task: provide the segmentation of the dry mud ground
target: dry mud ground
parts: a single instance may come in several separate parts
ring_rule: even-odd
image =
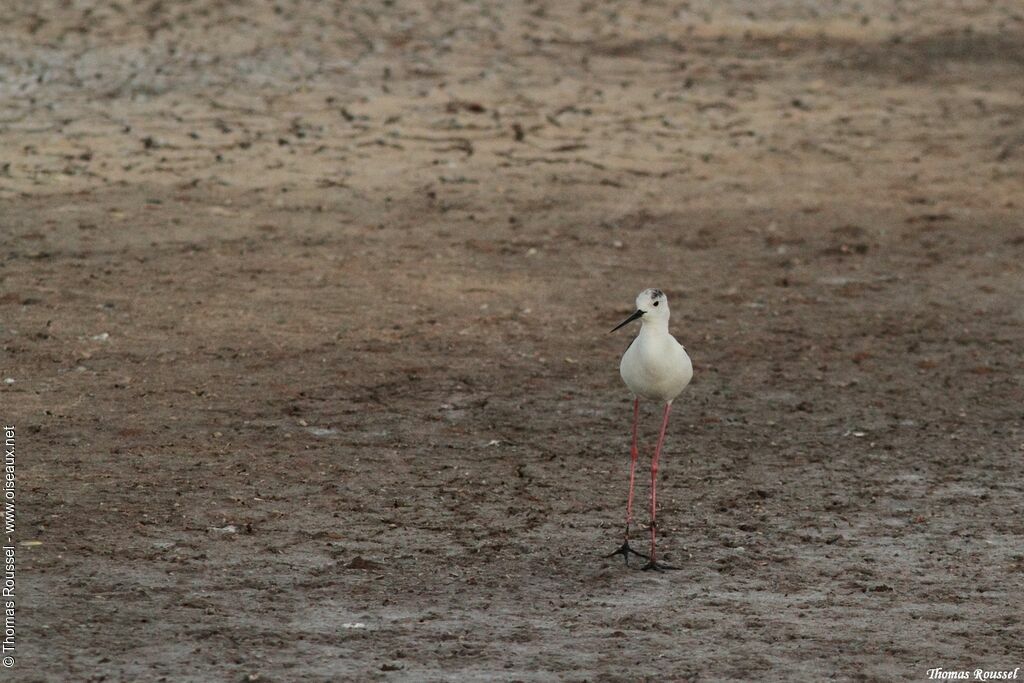
[[[1024,494],[1024,339],[1024,11],[1017,2],[293,3],[4,3],[0,52],[0,275],[2,419],[17,424],[18,519],[18,584],[17,681],[318,681],[925,680],[925,670],[1023,667]],[[630,400],[615,371],[629,334],[607,335],[646,285],[669,292],[675,332],[693,355],[696,379],[677,405],[663,463],[661,547],[680,571],[654,575],[601,556],[618,545],[625,494]],[[645,466],[657,425],[656,406],[646,406],[642,431]]]

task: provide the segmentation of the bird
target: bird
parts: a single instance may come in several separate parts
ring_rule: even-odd
[[[620,375],[634,397],[629,486],[627,501],[625,539],[622,546],[607,557],[623,554],[628,567],[630,553],[649,560],[641,569],[661,571],[676,568],[656,561],[656,488],[659,460],[664,443],[673,402],[689,384],[693,375],[692,362],[685,349],[669,332],[670,311],[667,297],[661,289],[649,288],[640,292],[635,301],[636,311],[610,331],[614,332],[639,319],[642,327],[623,355],[620,364]],[[633,520],[632,507],[636,465],[639,457],[638,436],[640,398],[664,405],[661,428],[651,463],[650,508],[650,548],[649,556],[635,550],[629,544],[630,526]]]

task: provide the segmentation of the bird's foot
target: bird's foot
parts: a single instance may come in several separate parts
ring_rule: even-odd
[[[606,556],[608,559],[617,555],[623,555],[627,567],[630,554],[636,555],[645,559],[649,559],[647,555],[633,549],[629,544],[628,540],[623,543],[621,547]]]
[[[681,568],[660,563],[653,560],[649,560],[648,563],[641,568],[644,571],[656,571],[661,572],[674,570],[678,570]]]

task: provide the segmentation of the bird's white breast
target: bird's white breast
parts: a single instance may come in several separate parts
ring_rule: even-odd
[[[685,350],[676,339],[666,332],[652,333],[643,328],[638,336],[623,355],[620,365],[620,373],[628,388],[636,395],[643,398],[660,402],[667,402],[676,398],[689,383],[693,374],[691,361]]]

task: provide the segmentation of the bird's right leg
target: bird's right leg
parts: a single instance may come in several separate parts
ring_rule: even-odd
[[[635,471],[639,455],[638,440],[639,399],[635,398],[634,402],[631,455],[629,486],[627,501],[626,521],[624,542],[622,546],[607,557],[612,557],[619,554],[623,555],[627,566],[630,553],[647,559],[649,557],[633,549],[629,544],[629,535],[632,518],[632,511],[635,477]]]
[[[650,534],[651,540],[649,562],[641,569],[661,571],[678,569],[677,568],[656,562],[656,511],[657,507],[656,490],[658,463],[665,439],[672,404],[670,400],[665,406],[664,415],[659,437],[652,460],[651,473],[650,506]]]
[[[632,520],[632,508],[634,495],[635,471],[639,456],[638,433],[639,409],[639,399],[635,397],[634,404],[634,416],[632,428],[631,462],[630,467],[629,485],[627,503],[625,534],[625,539],[628,543],[630,527]]]

